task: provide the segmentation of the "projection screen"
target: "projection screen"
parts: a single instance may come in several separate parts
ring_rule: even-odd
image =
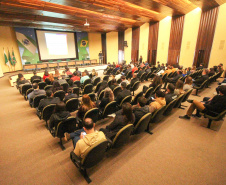
[[[42,60],[49,60],[58,59],[73,58],[77,58],[76,51],[77,47],[76,46],[75,37],[75,33],[67,32],[45,31],[47,30],[36,30],[36,34],[37,38],[39,51],[41,61]]]

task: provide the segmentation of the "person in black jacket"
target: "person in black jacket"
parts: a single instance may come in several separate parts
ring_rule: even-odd
[[[167,87],[166,95],[165,96],[166,104],[168,104],[172,101],[178,97],[176,96],[178,95],[174,94],[175,87],[171,82]]]
[[[31,77],[30,81],[32,84],[33,80],[40,80],[41,82],[41,77],[36,75],[38,74],[37,73],[35,69],[33,72],[34,76]]]
[[[69,117],[71,116],[70,112],[66,111],[66,107],[64,102],[60,102],[58,103],[57,103],[53,114],[51,115],[48,126],[51,133],[55,133],[56,130],[58,125],[60,122],[65,120]]]
[[[102,98],[100,103],[99,104],[99,108],[102,112],[103,111],[107,104],[113,101],[114,101],[114,95],[112,90],[108,87],[107,87],[104,92],[104,97]]]
[[[132,111],[132,106],[131,104],[127,102],[122,105],[122,110],[116,112],[116,116],[113,122],[104,129],[105,128],[101,128],[100,131],[104,132],[105,136],[112,140],[113,140],[118,131],[122,128],[128,124],[133,124],[135,120],[135,117]]]
[[[135,120],[134,125],[135,126],[138,122],[145,114],[149,113],[149,107],[150,106],[146,105],[147,101],[145,97],[140,97],[139,96],[137,105],[134,105],[133,108],[133,112],[135,116]]]
[[[64,99],[64,103],[65,103],[70,99],[74,98],[78,98],[77,94],[74,94],[73,92],[73,88],[68,88],[67,93],[65,95]]]
[[[164,88],[167,86],[167,83],[177,84],[175,83],[177,82],[179,78],[183,77],[182,71],[180,70],[178,70],[177,73],[177,75],[171,78],[166,77],[165,82],[166,80]]]
[[[200,86],[203,82],[209,78],[208,73],[208,69],[204,69],[202,73],[202,76],[198,78],[193,82],[193,86]]]
[[[213,98],[208,100],[207,103],[204,104],[196,100],[193,100],[192,103],[187,111],[186,115],[182,116],[179,116],[179,118],[183,119],[187,119],[189,120],[192,115],[192,114],[195,109],[198,110],[195,116],[198,117],[200,117],[199,112],[200,111],[207,114],[212,116],[216,116],[223,111],[226,110],[226,86],[224,85],[223,85],[219,87],[219,95],[214,96]]]
[[[134,83],[140,80],[137,78],[137,73],[133,73],[133,77],[130,83],[132,88],[134,84]]]
[[[118,93],[118,94],[115,100],[119,105],[123,99],[127,96],[131,95],[131,92],[130,91],[126,89],[126,85],[127,86],[125,82],[122,82],[121,85],[122,91]]]

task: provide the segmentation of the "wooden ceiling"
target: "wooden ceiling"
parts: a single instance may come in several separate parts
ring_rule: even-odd
[[[226,0],[0,0],[0,26],[29,27],[45,29],[51,29],[73,31],[104,32],[124,30],[128,28],[140,26],[146,22],[154,22],[159,21],[169,16],[183,15],[198,7],[202,8],[204,11],[220,5],[226,2]],[[83,26],[87,19],[90,25],[89,27]]]

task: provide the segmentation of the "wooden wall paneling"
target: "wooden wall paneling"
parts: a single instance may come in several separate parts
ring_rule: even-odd
[[[182,16],[176,16],[172,17],[171,29],[170,36],[169,46],[168,59],[168,64],[172,65],[176,65],[179,64],[180,53],[182,38],[183,33],[184,19],[184,15]]]
[[[107,52],[106,37],[106,33],[102,33],[104,34],[101,34],[102,49],[103,59],[103,64],[107,64]]]
[[[124,60],[124,34],[125,36],[124,31],[119,31],[118,34],[118,61],[121,62]],[[123,53],[120,53],[121,52]]]
[[[148,53],[147,60],[148,58],[148,63],[152,63],[150,64],[154,65],[156,64],[157,51],[158,35],[159,26],[159,22],[151,22],[149,25],[149,34],[148,49]]]
[[[212,45],[215,31],[216,25],[219,9],[219,7],[218,7],[205,11],[202,12],[200,20],[200,24],[199,29],[195,52],[194,61],[193,65],[198,66],[202,63],[204,64],[204,67],[208,67]]]
[[[131,59],[133,62],[137,62],[139,57],[138,54],[139,56],[139,39],[140,31],[140,27],[134,27],[136,28],[132,28],[132,46]]]

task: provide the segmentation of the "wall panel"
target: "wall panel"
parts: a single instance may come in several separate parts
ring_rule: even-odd
[[[131,55],[132,41],[132,28],[129,28],[125,30],[125,41],[127,41],[127,46],[129,47],[124,47],[124,60],[125,58],[127,65],[131,60]]]
[[[132,28],[132,49],[131,56],[131,60],[134,62],[138,61],[139,55],[139,41],[140,27],[135,27],[137,28]]]
[[[101,50],[102,52],[101,36],[101,34],[99,33],[88,33],[89,47],[90,60],[91,59],[98,59],[98,55]]]
[[[118,34],[118,59],[119,63],[123,63],[122,62],[124,59],[124,34],[125,36],[124,31],[119,31]]]
[[[159,26],[159,22],[154,22],[149,24],[149,29],[148,46],[148,51],[147,55],[148,55],[147,57],[148,63],[152,63],[150,64],[155,65],[156,63],[157,52],[158,36]]]
[[[203,63],[205,67],[207,67],[209,62],[210,54],[212,46],[214,36],[216,25],[219,7],[217,7],[207,11],[203,11],[201,15],[199,30],[197,42],[196,47],[194,60],[194,64],[193,65],[199,66],[200,63]]]
[[[118,63],[118,32],[110,32],[106,34],[107,42],[107,62],[114,63],[112,62]]]
[[[141,55],[143,57],[143,61],[147,61],[148,44],[149,28],[149,23],[146,23],[141,26],[140,27],[140,32],[139,47],[139,56]]]
[[[104,34],[101,34],[101,38],[102,50],[103,58],[103,62],[105,65],[108,61],[107,60],[107,46],[106,33],[102,33]]]
[[[173,65],[178,64],[179,62],[180,53],[182,38],[184,22],[184,16],[176,16],[172,18],[171,28],[170,35],[169,49],[168,56],[168,64]]]

